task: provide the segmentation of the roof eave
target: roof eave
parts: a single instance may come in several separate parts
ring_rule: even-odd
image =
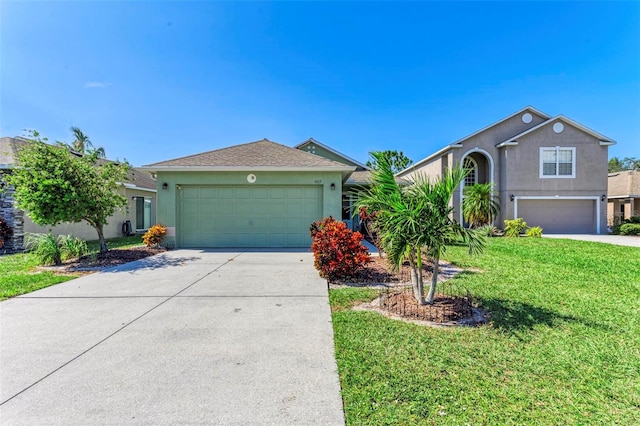
[[[507,146],[517,146],[518,144],[517,140],[509,140],[511,141],[506,141],[498,144],[497,143],[496,148],[501,148]]]
[[[332,166],[311,166],[307,167],[303,166],[157,166],[150,165],[137,168],[138,169],[153,173],[162,172],[222,172],[245,171],[305,171],[309,172],[316,171],[328,171],[352,173],[356,170],[356,166],[346,166],[342,167]]]
[[[150,192],[156,193],[158,191],[155,189],[141,187],[139,187],[133,184],[125,183],[123,185],[126,189],[130,189],[134,190]]]

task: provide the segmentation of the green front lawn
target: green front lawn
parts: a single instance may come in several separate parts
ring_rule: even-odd
[[[63,274],[51,271],[38,271],[36,268],[38,264],[34,256],[28,253],[21,253],[17,254],[0,256],[0,300],[1,300],[27,293],[76,278],[79,275],[69,274]],[[117,238],[107,240],[107,244],[110,249],[117,248],[123,248],[142,245],[142,240],[140,235],[136,236]],[[99,245],[97,241],[90,241],[88,245],[90,253],[97,253],[99,250]]]
[[[347,308],[358,300],[369,300],[377,294],[371,290],[349,289],[331,290],[336,353],[347,420],[347,424],[449,424],[453,425],[538,424],[640,424],[640,249],[569,240],[493,238],[482,256],[469,257],[463,247],[450,247],[445,257],[457,265],[485,272],[466,272],[455,278],[461,287],[467,288],[492,315],[492,325],[475,328],[433,329],[388,319],[376,313],[352,311]]]

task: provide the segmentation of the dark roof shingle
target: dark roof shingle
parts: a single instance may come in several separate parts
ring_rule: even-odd
[[[145,168],[162,167],[274,167],[327,167],[344,168],[349,166],[312,154],[276,143],[266,139],[259,141],[237,145],[193,155],[160,162],[144,166]]]

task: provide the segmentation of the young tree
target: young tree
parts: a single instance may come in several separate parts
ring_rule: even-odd
[[[500,208],[498,196],[493,192],[493,183],[486,183],[484,184],[477,184],[464,187],[464,196],[462,204],[463,217],[470,227],[480,227],[487,224],[491,224],[499,212]]]
[[[381,240],[391,264],[397,271],[405,260],[409,262],[414,296],[419,304],[432,304],[435,296],[439,269],[438,262],[448,243],[462,239],[469,246],[471,252],[482,251],[484,240],[481,235],[471,230],[466,229],[452,219],[450,202],[456,187],[462,183],[467,171],[458,167],[450,170],[442,178],[432,182],[420,176],[406,186],[401,186],[396,182],[390,161],[383,153],[371,153],[378,167],[373,173],[372,185],[368,188],[363,188],[360,192],[357,204],[375,213],[375,224],[381,235]],[[432,259],[434,270],[431,286],[428,297],[424,298],[424,285],[422,273],[423,253]]]
[[[617,157],[612,157],[608,163],[608,173],[614,173],[622,171],[640,170],[640,159],[633,157],[626,157],[621,160]]]
[[[399,172],[403,170],[413,163],[413,161],[404,155],[402,151],[388,150],[384,151],[375,151],[370,153],[371,159],[367,161],[366,166],[374,170],[379,169],[380,165],[378,158],[380,155],[390,165],[391,169],[394,174]]]
[[[29,138],[31,142],[19,150],[17,157],[17,166],[8,177],[8,183],[14,187],[17,206],[27,212],[34,222],[40,225],[54,226],[63,222],[86,222],[96,230],[100,244],[100,253],[108,251],[103,232],[103,226],[107,224],[107,218],[113,215],[117,209],[124,208],[129,200],[118,192],[122,182],[126,181],[131,167],[126,161],[122,163],[100,160],[96,151],[80,156],[74,155],[62,144],[55,146],[45,143],[46,138],[40,138],[38,132],[32,131]]]

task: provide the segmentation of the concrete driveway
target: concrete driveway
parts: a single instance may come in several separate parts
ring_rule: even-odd
[[[636,236],[613,235],[574,234],[543,234],[544,237],[551,238],[569,239],[604,243],[623,246],[640,247],[640,237]]]
[[[341,396],[333,348],[333,338],[326,282],[318,277],[311,254],[298,252],[269,252],[176,250],[45,289],[0,303],[0,423],[5,424],[279,424],[344,424]]]

